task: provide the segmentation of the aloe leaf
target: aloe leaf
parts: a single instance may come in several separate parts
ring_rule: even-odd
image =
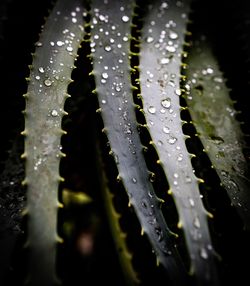
[[[173,196],[179,216],[179,225],[183,230],[191,260],[191,267],[190,272],[195,275],[199,285],[206,285],[203,283],[212,283],[208,285],[216,285],[217,281],[217,277],[214,258],[214,253],[209,232],[207,219],[209,214],[204,208],[203,204],[200,197],[199,186],[199,179],[194,175],[189,153],[188,153],[185,142],[186,137],[183,133],[182,128],[183,123],[180,116],[181,109],[179,96],[181,95],[180,82],[181,77],[180,72],[182,64],[182,53],[183,49],[189,10],[189,1],[182,2],[178,1],[156,1],[151,5],[149,5],[144,20],[144,25],[141,32],[140,61],[140,77],[141,95],[143,102],[143,109],[150,134],[155,148],[158,154],[161,165],[166,175],[169,185],[169,193]]]
[[[59,204],[58,199],[58,184],[62,179],[59,175],[59,166],[60,158],[65,155],[61,152],[60,140],[63,133],[61,126],[62,117],[67,113],[64,110],[64,102],[68,96],[67,91],[68,84],[71,82],[71,73],[74,67],[74,60],[76,59],[78,47],[83,36],[83,22],[81,2],[77,0],[71,1],[59,0],[56,4],[47,20],[40,37],[33,59],[30,75],[27,94],[23,95],[26,99],[25,122],[25,129],[23,133],[25,136],[25,151],[22,157],[26,159],[26,177],[24,182],[27,186],[28,239],[27,240],[27,245],[29,249],[29,272],[28,283],[32,285],[53,285],[56,279],[55,274],[56,244],[60,240],[57,234],[57,213]]]
[[[152,184],[149,180],[149,175],[143,154],[143,149],[138,132],[135,111],[135,106],[133,102],[132,88],[130,74],[130,62],[129,58],[131,31],[131,24],[133,13],[133,1],[113,1],[111,6],[107,1],[92,1],[92,17],[91,28],[92,40],[91,44],[93,57],[93,73],[95,77],[96,85],[95,91],[98,95],[99,106],[104,125],[103,132],[106,133],[119,173],[118,179],[123,183],[128,194],[130,205],[134,208],[142,227],[142,232],[146,233],[157,256],[157,258],[167,270],[170,277],[178,284],[183,279],[182,266],[180,263],[178,255],[173,242],[173,236],[169,230],[159,206],[159,200],[155,194],[153,189]]]
[[[97,143],[97,164],[99,167],[99,175],[101,183],[101,187],[102,193],[107,215],[109,219],[110,228],[115,245],[117,253],[119,257],[120,264],[126,281],[126,285],[139,285],[140,281],[138,277],[138,273],[134,269],[132,262],[133,255],[127,246],[126,239],[127,235],[122,229],[119,221],[122,215],[116,211],[113,200],[114,198],[114,194],[110,192],[108,179],[105,173],[105,169],[103,161],[101,160],[101,156],[100,147]]]
[[[237,112],[234,107],[234,103],[230,97],[230,91],[227,86],[223,75],[207,39],[205,37],[197,39],[194,43],[187,61],[189,67],[186,72],[187,76],[187,85],[188,89],[186,99],[187,104],[189,108],[193,123],[215,170],[220,178],[222,184],[228,192],[232,205],[236,208],[242,219],[247,229],[250,229],[250,197],[249,188],[250,184],[249,175],[249,171],[246,160],[242,151],[246,146],[240,124],[236,119]]]

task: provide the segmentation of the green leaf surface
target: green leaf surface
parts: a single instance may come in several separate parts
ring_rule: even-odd
[[[189,10],[189,1],[182,2],[178,1],[156,1],[151,5],[149,5],[144,20],[144,25],[141,33],[142,37],[140,51],[140,75],[141,95],[143,103],[143,111],[145,115],[147,126],[155,148],[159,157],[161,165],[166,175],[170,188],[169,193],[173,196],[179,216],[179,224],[183,229],[189,254],[191,259],[191,266],[190,273],[195,275],[199,285],[216,285],[217,281],[217,276],[214,262],[214,253],[209,232],[207,219],[208,214],[204,207],[200,197],[199,186],[199,180],[194,174],[190,158],[191,156],[187,150],[185,142],[186,137],[183,133],[182,128],[183,123],[180,116],[181,107],[179,98],[182,92],[180,88],[180,72],[182,64],[182,56]]]
[[[148,237],[160,263],[167,269],[170,278],[177,283],[181,283],[183,276],[183,269],[173,242],[173,236],[167,226],[162,213],[159,207],[159,200],[155,194],[149,176],[143,153],[143,147],[140,141],[135,113],[135,106],[133,100],[130,70],[130,53],[131,23],[133,15],[134,1],[115,1],[109,6],[106,1],[97,0],[92,2],[92,43],[91,41],[94,68],[93,72],[96,82],[96,92],[98,96],[100,111],[104,124],[104,131],[108,138],[112,153],[116,162],[119,173],[119,179],[124,185],[129,197],[129,202],[134,208],[142,227],[142,231],[148,235]]]
[[[227,191],[233,206],[235,207],[242,218],[246,228],[250,230],[250,197],[249,186],[250,186],[248,166],[242,150],[247,147],[246,146],[240,124],[236,119],[237,112],[234,107],[234,104],[230,97],[230,91],[226,85],[226,83],[208,40],[204,37],[199,37],[194,43],[187,61],[189,67],[187,70],[187,85],[188,89],[186,99],[189,108],[193,123],[216,172],[220,178],[222,184]]]
[[[26,160],[26,178],[24,182],[27,186],[28,235],[27,244],[30,253],[28,281],[29,285],[50,285],[54,284],[56,279],[55,274],[56,244],[58,240],[57,231],[58,191],[58,185],[60,181],[59,170],[59,165],[60,159],[63,155],[61,151],[60,140],[63,133],[61,129],[61,121],[64,113],[64,102],[68,96],[67,91],[68,84],[71,82],[71,73],[74,67],[74,62],[80,42],[83,36],[83,22],[81,2],[77,0],[71,1],[59,0],[55,6],[47,20],[39,40],[36,44],[36,49],[31,69],[27,94],[24,95],[26,99],[25,122],[25,151],[23,156]]]

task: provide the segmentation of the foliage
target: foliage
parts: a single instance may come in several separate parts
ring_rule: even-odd
[[[249,116],[246,105],[249,88],[248,41],[249,5],[247,1],[231,4],[213,1],[163,1],[59,0],[54,3],[47,1],[26,1],[4,0],[0,6],[1,65],[5,73],[0,81],[3,89],[1,115],[3,137],[0,158],[1,163],[0,206],[1,217],[0,240],[0,280],[3,285],[48,285],[61,284],[66,285],[95,284],[101,279],[110,285],[147,285],[164,283],[182,285],[225,285],[229,282],[249,281],[245,261],[250,253],[249,238],[250,213],[248,128]],[[222,11],[226,16],[222,23]]]

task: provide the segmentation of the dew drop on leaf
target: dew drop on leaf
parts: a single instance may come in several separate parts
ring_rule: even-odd
[[[183,155],[184,154],[180,153],[179,154],[177,157],[177,161],[180,162],[183,160]]]
[[[195,217],[194,222],[193,220],[193,224],[196,228],[200,228],[200,221],[198,217]]]
[[[181,89],[176,89],[175,92],[176,95],[180,96],[181,94]]]
[[[150,36],[146,38],[146,42],[148,43],[152,43],[154,40],[154,38]]]
[[[129,17],[127,15],[123,15],[122,18],[123,23],[124,22],[128,22],[129,21]]]
[[[185,178],[185,182],[187,183],[191,183],[192,181],[191,177],[187,176]]]
[[[69,46],[66,48],[67,51],[72,52],[73,51],[73,47]]]
[[[169,134],[170,132],[170,131],[169,127],[165,126],[163,127],[163,131],[165,134]]]
[[[106,73],[102,73],[102,78],[107,79],[108,79],[108,73],[104,72]]]
[[[60,47],[64,45],[64,42],[61,41],[57,41],[56,45],[57,43],[57,47],[58,45]]]
[[[159,243],[161,240],[162,242],[163,237],[163,233],[161,227],[160,226],[156,226],[155,228],[155,232],[158,238]]]
[[[172,31],[170,31],[169,36],[170,39],[174,40],[178,38],[178,34],[176,32]]]
[[[147,209],[147,204],[145,200],[142,200],[141,204],[143,208]]]
[[[51,112],[51,114],[54,118],[55,117],[59,115],[57,110],[53,109]]]
[[[160,140],[157,142],[158,146],[162,146],[163,144],[164,143]]]
[[[191,198],[189,198],[189,203],[191,207],[194,207],[195,204],[193,199]]]
[[[170,108],[171,104],[171,99],[170,98],[166,98],[161,101],[161,105],[165,108]]]
[[[168,143],[171,144],[175,144],[175,143],[177,140],[178,139],[172,136],[168,139]]]
[[[39,67],[39,69],[38,69],[40,73],[44,73],[44,68],[43,67]]]
[[[200,250],[200,254],[201,258],[206,259],[208,259],[208,254],[205,248],[202,247]]]
[[[106,45],[104,49],[106,50],[104,51],[110,52],[112,50],[111,46],[107,45],[107,47]]]
[[[44,82],[45,86],[50,87],[52,85],[52,81],[50,79],[46,79]]]
[[[176,52],[176,48],[173,46],[168,45],[167,47],[166,45],[166,50],[169,52],[173,53]]]
[[[154,114],[156,113],[156,108],[153,106],[149,106],[148,109],[149,113]]]
[[[160,62],[162,65],[168,64],[170,61],[170,59],[168,58],[162,58]]]

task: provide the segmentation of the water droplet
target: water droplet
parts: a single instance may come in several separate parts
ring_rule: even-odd
[[[169,127],[165,126],[163,128],[163,132],[167,134],[171,133],[170,132],[170,131]]]
[[[175,172],[173,176],[176,178],[178,178],[180,176],[176,173]]]
[[[118,155],[114,154],[114,157],[116,164],[119,164],[119,159]]]
[[[105,49],[104,47],[105,51],[109,52],[110,50],[111,52],[112,47],[111,49],[111,46],[107,45],[106,47],[105,45]]]
[[[189,198],[189,202],[191,207],[194,207],[195,204],[193,199],[191,198]]]
[[[177,183],[179,182],[175,181],[172,183],[176,186],[179,184]]]
[[[57,43],[57,47],[58,45],[60,47],[64,45],[64,42],[62,41],[57,41],[56,45]]]
[[[208,68],[207,68],[206,72],[207,70],[207,74],[213,74],[214,70],[210,67]]]
[[[171,99],[170,98],[166,98],[161,101],[161,105],[165,108],[170,108],[171,104]]]
[[[150,173],[149,177],[149,181],[152,183],[155,182],[156,178],[156,175],[154,173]]]
[[[162,58],[160,62],[162,65],[168,64],[170,61],[170,59],[168,58]]]
[[[178,34],[176,32],[172,31],[170,31],[169,36],[170,39],[174,40],[178,38]]]
[[[196,228],[200,228],[200,221],[198,217],[195,217],[194,222],[193,220],[193,224]]]
[[[168,143],[173,145],[173,143],[174,145],[177,140],[178,139],[172,136],[168,139]]]
[[[102,78],[107,79],[108,79],[108,73],[104,72],[106,73],[102,73]]]
[[[173,53],[176,52],[176,48],[173,46],[168,45],[167,47],[166,45],[166,50],[169,52]]]
[[[104,100],[101,100],[102,104],[106,104],[106,100],[102,99]]]
[[[191,183],[192,181],[191,177],[190,176],[186,176],[185,179],[186,184],[187,183]]]
[[[115,88],[116,91],[120,92],[121,91],[121,87],[117,85]]]
[[[167,9],[168,7],[168,6],[167,2],[163,2],[161,5],[161,9]]]
[[[73,51],[73,47],[69,46],[66,48],[67,51],[72,52]]]
[[[132,134],[132,132],[130,127],[127,123],[124,127],[125,133],[128,134]]]
[[[40,76],[36,75],[38,76],[35,76],[36,81],[37,80],[40,80]]]
[[[176,89],[175,92],[176,95],[180,96],[181,94],[181,89]]]
[[[54,117],[58,116],[59,114],[57,110],[53,109],[51,112],[51,115]]]
[[[153,196],[153,192],[152,194],[149,190],[148,195],[151,199]]]
[[[223,79],[219,77],[214,77],[214,79],[213,80],[218,83],[222,83],[223,81]]]
[[[124,42],[127,42],[128,41],[128,37],[126,36],[124,36],[123,39]]]
[[[48,87],[52,85],[52,81],[50,79],[46,79],[44,82],[44,84]]]
[[[163,144],[164,143],[160,140],[157,142],[158,146],[162,146]]]
[[[158,238],[159,243],[161,240],[162,242],[163,237],[163,233],[161,227],[160,226],[156,226],[155,228],[155,232]]]
[[[141,203],[142,207],[146,209],[147,209],[147,203],[144,199]]]
[[[200,254],[201,258],[206,259],[208,259],[208,254],[205,248],[202,247],[200,250]]]
[[[153,106],[149,106],[148,109],[149,113],[154,114],[156,113],[156,108]]]
[[[39,69],[38,69],[40,73],[44,73],[45,72],[43,67],[39,67]]]
[[[129,17],[127,15],[123,15],[122,18],[123,23],[124,22],[128,22],[129,21]]]
[[[101,21],[105,21],[105,16],[103,15],[99,15],[99,20]]]
[[[137,182],[136,178],[132,178],[132,181],[135,185]]]
[[[180,153],[179,154],[177,157],[177,161],[181,162],[183,159],[183,155],[184,154]]]
[[[154,40],[154,38],[150,36],[146,38],[146,42],[148,43],[152,43]]]

